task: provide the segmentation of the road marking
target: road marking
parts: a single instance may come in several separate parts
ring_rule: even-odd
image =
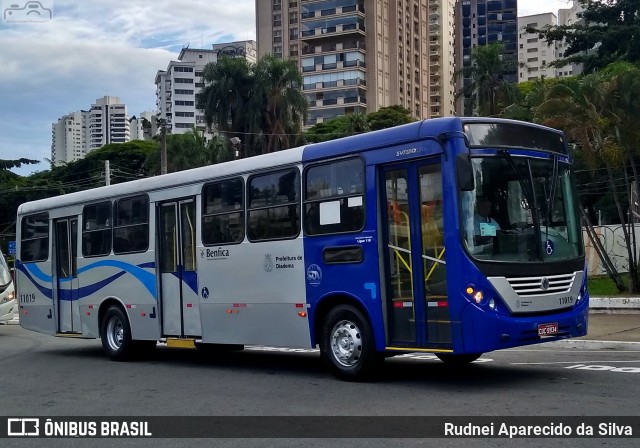
[[[542,365],[563,364],[598,363],[640,363],[640,360],[625,360],[617,361],[613,360],[599,361],[587,361],[569,361],[547,362],[537,362],[527,363],[523,362],[517,363],[509,363],[515,365]]]
[[[628,373],[640,373],[640,367],[616,367],[601,365],[590,365],[579,364],[571,366],[565,367],[567,369],[583,370],[600,371],[606,371]]]

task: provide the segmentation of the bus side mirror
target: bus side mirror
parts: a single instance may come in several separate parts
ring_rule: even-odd
[[[459,187],[461,191],[472,191],[475,189],[475,185],[472,166],[471,161],[469,154],[459,154],[456,159],[456,168]]]

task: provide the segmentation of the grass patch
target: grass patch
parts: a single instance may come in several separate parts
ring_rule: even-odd
[[[587,280],[587,284],[589,295],[593,297],[602,297],[623,296],[628,295],[628,290],[621,294],[609,276],[590,276]],[[623,283],[628,287],[628,274],[622,274]]]

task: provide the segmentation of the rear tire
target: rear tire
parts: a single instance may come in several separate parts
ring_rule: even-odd
[[[330,311],[324,321],[320,343],[321,353],[324,360],[338,378],[350,381],[370,380],[384,358],[375,352],[375,346],[373,334],[369,323],[365,316],[357,309],[349,305],[340,305]]]
[[[108,308],[102,321],[100,334],[103,349],[109,358],[115,361],[124,361],[130,359],[134,353],[135,346],[134,342],[131,338],[131,331],[127,316],[120,306],[114,305]]]
[[[479,358],[483,353],[471,354],[460,354],[440,353],[436,353],[437,357],[448,365],[455,366],[462,366],[467,365],[473,362]]]

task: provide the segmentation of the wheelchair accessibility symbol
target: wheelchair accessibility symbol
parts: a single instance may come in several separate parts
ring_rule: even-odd
[[[545,251],[547,255],[552,255],[554,252],[554,245],[552,241],[550,240],[546,240],[545,245]]]

